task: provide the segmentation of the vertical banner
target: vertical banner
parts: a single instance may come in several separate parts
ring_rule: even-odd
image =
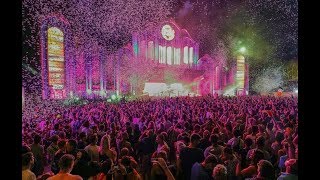
[[[64,47],[64,35],[62,31],[58,28],[56,27],[52,27],[48,29],[48,74],[49,78],[48,78],[51,95],[50,94],[51,98],[60,99],[64,98],[66,97],[65,90],[65,68]]]
[[[236,78],[237,88],[240,89],[244,89],[245,87],[245,60],[244,56],[238,56],[237,59],[237,69]]]

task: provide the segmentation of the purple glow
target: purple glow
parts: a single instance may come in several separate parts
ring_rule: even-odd
[[[114,93],[118,96],[124,94],[134,94],[138,95],[144,92],[150,95],[159,94],[160,91],[147,90],[143,91],[143,87],[149,83],[162,83],[166,85],[167,92],[171,92],[171,95],[183,95],[189,93],[201,95],[216,93],[220,94],[223,93],[225,87],[236,81],[228,79],[234,77],[234,71],[228,71],[224,68],[225,62],[224,58],[218,56],[214,59],[205,54],[206,59],[198,60],[199,44],[192,39],[187,31],[178,27],[176,23],[170,21],[159,24],[158,28],[141,33],[133,33],[132,42],[133,46],[129,44],[119,49],[114,54],[108,54],[104,48],[94,41],[78,47],[78,41],[72,44],[69,40],[72,35],[64,21],[59,22],[59,18],[52,17],[50,23],[45,22],[43,27],[54,25],[60,28],[66,39],[64,43],[65,47],[66,67],[65,71],[66,77],[66,86],[63,92],[63,97],[70,96],[70,92],[76,96],[89,98],[98,97],[103,98],[108,97],[108,94]],[[159,30],[165,24],[173,28],[174,36],[170,36],[171,40],[167,40]],[[46,89],[47,77],[45,75],[47,70],[46,63],[47,59],[43,57],[43,82],[44,98],[49,96],[45,93],[53,90]],[[174,83],[180,84],[179,88],[171,87]],[[151,32],[155,34],[153,36],[145,35]],[[43,40],[47,36],[42,36]],[[45,43],[41,45],[45,48]],[[75,44],[77,48],[72,48]],[[171,35],[166,32],[165,35]]]

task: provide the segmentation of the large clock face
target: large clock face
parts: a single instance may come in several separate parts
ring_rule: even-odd
[[[165,38],[166,40],[170,40],[169,41],[173,39],[175,35],[175,32],[173,28],[169,25],[164,25],[161,30],[161,33],[164,39]]]

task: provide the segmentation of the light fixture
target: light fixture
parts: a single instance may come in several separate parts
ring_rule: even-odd
[[[241,47],[239,51],[242,53],[245,53],[246,52],[246,48],[245,47]]]
[[[111,97],[112,100],[115,100],[116,99],[116,95],[113,94]]]

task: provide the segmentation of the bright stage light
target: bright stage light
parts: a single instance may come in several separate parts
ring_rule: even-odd
[[[298,93],[298,89],[295,89],[294,92],[297,93]]]
[[[145,87],[144,88],[143,93],[147,93],[150,96],[160,96],[160,94],[161,94],[167,90],[167,85],[164,83],[145,83]]]
[[[242,53],[245,53],[246,52],[246,48],[245,47],[241,47],[239,51]]]
[[[112,95],[111,98],[113,100],[117,99],[116,98],[116,95]]]
[[[189,90],[184,87],[181,83],[175,83],[168,85],[164,83],[145,83],[145,86],[143,92],[149,95],[150,96],[185,96],[188,94]]]

